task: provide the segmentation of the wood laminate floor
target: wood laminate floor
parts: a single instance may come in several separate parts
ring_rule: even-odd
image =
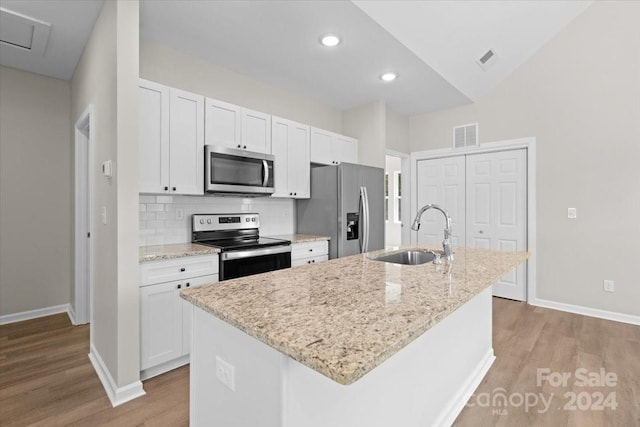
[[[516,302],[494,298],[494,347],[497,359],[467,406],[456,420],[455,426],[612,426],[631,427],[640,426],[640,327],[539,308]],[[0,326],[0,426],[188,426],[188,366],[144,382],[146,395],[116,408],[112,407],[88,359],[89,331],[87,326],[72,327],[65,313],[23,322]],[[578,387],[574,385],[575,370],[583,367],[588,373],[599,373],[601,369],[617,375],[616,385],[607,387]],[[536,383],[538,368],[548,368],[550,373],[571,373],[566,386],[555,386],[546,381],[539,387]],[[617,406],[615,410],[577,409],[578,405],[585,407],[588,393],[591,407],[598,400],[597,391],[607,395],[615,392]],[[583,400],[576,402],[576,410],[564,409],[569,402],[564,393],[574,393]],[[518,395],[532,403],[534,394],[539,398],[538,404],[526,410]],[[494,397],[502,393],[508,398],[506,406]],[[546,411],[540,395],[550,403]]]

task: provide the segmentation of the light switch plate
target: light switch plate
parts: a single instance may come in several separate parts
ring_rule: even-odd
[[[613,293],[614,291],[614,281],[612,280],[604,280],[603,283],[603,289],[605,292],[609,292]]]
[[[573,219],[577,218],[577,209],[575,208],[568,208],[567,215],[567,216],[569,219]]]

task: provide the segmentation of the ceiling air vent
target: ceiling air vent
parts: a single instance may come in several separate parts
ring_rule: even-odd
[[[487,51],[476,61],[481,68],[486,71],[496,63],[498,59],[498,57],[493,49],[491,49]]]
[[[31,54],[44,55],[48,40],[51,28],[51,24],[0,7],[0,42],[3,47],[11,47]]]
[[[473,123],[459,126],[453,128],[453,145],[454,149],[459,149],[478,146],[478,123]]]

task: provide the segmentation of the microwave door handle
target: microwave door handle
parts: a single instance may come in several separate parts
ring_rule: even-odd
[[[268,164],[266,160],[262,160],[263,168],[263,187],[266,187],[268,183],[269,177],[269,171]]]

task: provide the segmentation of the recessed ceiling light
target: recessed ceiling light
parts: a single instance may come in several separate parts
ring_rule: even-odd
[[[327,47],[332,47],[336,46],[340,44],[341,40],[339,36],[335,34],[325,34],[320,37],[320,40],[321,44]]]
[[[392,72],[388,72],[383,74],[380,76],[380,79],[386,82],[390,82],[396,79],[397,78],[397,74]]]

